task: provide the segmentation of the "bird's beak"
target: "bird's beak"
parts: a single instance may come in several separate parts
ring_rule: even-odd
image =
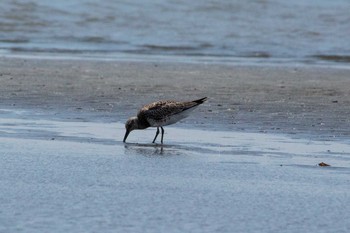
[[[130,132],[131,131],[126,130],[126,132],[123,140],[124,144],[126,140]]]

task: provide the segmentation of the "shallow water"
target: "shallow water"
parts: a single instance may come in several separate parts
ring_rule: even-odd
[[[250,159],[256,162],[267,162],[271,164],[290,164],[291,161],[299,160],[299,164],[309,163],[310,166],[313,160],[315,166],[319,160],[325,159],[332,162],[334,166],[350,167],[350,144],[345,141],[318,141],[310,139],[298,139],[292,138],[282,135],[276,135],[260,133],[250,133],[219,131],[207,131],[191,129],[185,129],[170,127],[166,127],[166,132],[164,138],[164,145],[159,144],[160,135],[156,144],[151,143],[155,134],[156,129],[139,130],[133,131],[129,136],[125,145],[122,141],[125,132],[124,125],[119,123],[73,122],[61,121],[20,119],[18,118],[0,118],[0,130],[2,137],[11,138],[16,138],[46,140],[65,142],[74,142],[110,146],[114,148],[113,150],[116,155],[127,153],[141,154],[147,156],[157,154],[166,156],[171,155],[212,156],[214,157],[219,156],[223,158],[244,157],[245,160]]]
[[[190,1],[158,1],[140,0],[135,2],[125,1],[107,1],[85,0],[57,1],[38,0],[20,1],[3,0],[0,4],[0,54],[34,53],[45,54],[64,54],[69,57],[84,56],[118,58],[135,55],[162,55],[180,60],[187,59],[210,61],[243,61],[247,58],[251,61],[270,61],[277,62],[286,61],[310,63],[319,62],[341,62],[348,63],[350,59],[350,49],[348,41],[350,34],[350,2],[346,0],[329,1],[325,0],[316,1],[312,0],[284,1],[280,0],[264,1]]]
[[[130,135],[126,144],[122,143],[125,128],[119,123],[109,124],[105,123],[54,121],[46,119],[32,119],[21,111],[0,110],[0,121],[0,200],[0,232],[36,232],[41,231],[60,232],[64,231],[75,232],[212,232],[277,232],[348,232],[350,228],[348,220],[350,211],[349,203],[350,143],[343,141],[317,141],[310,139],[295,139],[279,135],[196,130],[167,127],[163,145],[150,143],[156,130],[133,131]],[[318,167],[318,162],[327,162],[331,167]]]

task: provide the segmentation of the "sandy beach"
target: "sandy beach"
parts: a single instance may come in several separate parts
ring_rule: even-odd
[[[0,61],[0,144],[1,148],[0,177],[0,232],[80,232],[319,232],[350,232],[349,190],[350,156],[350,69],[318,66],[280,65],[201,64],[193,63],[109,61],[67,59],[14,58],[2,57]],[[191,100],[206,96],[210,98],[188,118],[174,126],[167,127],[163,146],[151,143],[155,129],[133,132],[128,139],[129,143],[123,145],[124,121],[145,104],[161,99]],[[317,166],[322,161],[332,166],[326,167]]]

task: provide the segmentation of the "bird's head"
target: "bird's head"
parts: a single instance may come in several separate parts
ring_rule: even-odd
[[[129,134],[132,130],[138,129],[138,118],[136,117],[133,117],[129,118],[125,124],[126,132],[123,140],[124,144]]]

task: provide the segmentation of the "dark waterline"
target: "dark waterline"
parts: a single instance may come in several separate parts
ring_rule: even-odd
[[[4,0],[0,4],[0,55],[33,54],[53,54],[67,56],[119,58],[117,57],[138,57],[157,56],[183,58],[200,61],[228,61],[275,62],[293,61],[308,64],[350,64],[350,45],[348,41],[350,37],[350,2],[345,0],[327,1],[301,0],[290,2],[280,0],[268,1],[206,1],[193,2],[177,0],[173,1],[158,1],[140,0],[136,2],[106,0],[102,2],[94,0],[50,1],[43,0],[19,1]]]

